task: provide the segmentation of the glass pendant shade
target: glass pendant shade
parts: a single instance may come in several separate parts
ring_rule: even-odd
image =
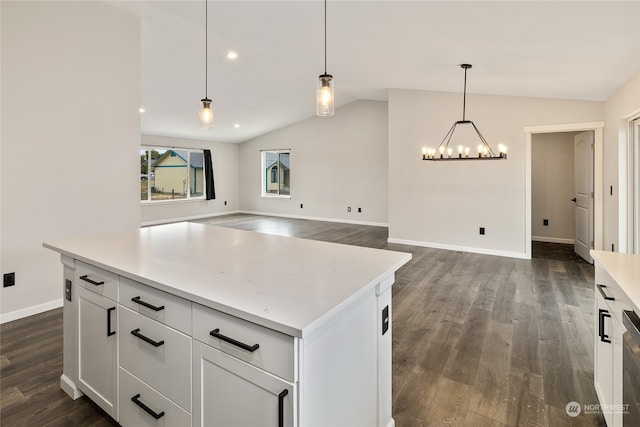
[[[321,74],[317,80],[316,99],[316,114],[319,116],[334,116],[334,84],[332,75],[326,74]]]
[[[214,124],[214,115],[213,110],[211,106],[211,99],[205,98],[201,100],[203,105],[199,113],[200,129],[209,129],[213,128]]]

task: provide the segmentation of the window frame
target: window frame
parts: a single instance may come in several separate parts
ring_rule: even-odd
[[[291,177],[290,173],[291,169],[291,149],[268,149],[260,151],[261,179],[261,197],[279,199],[291,199]],[[278,162],[277,166],[279,170],[281,165],[280,158],[281,154],[289,154],[289,169],[288,173],[289,181],[289,194],[280,194],[280,182],[278,182],[277,189],[278,193],[273,193],[267,192],[267,180],[271,180],[272,176],[271,171],[267,172],[266,169],[267,165],[266,154],[269,153],[275,153],[278,158]],[[277,177],[281,177],[279,173]]]
[[[204,153],[203,149],[187,147],[171,147],[155,145],[140,145],[140,157],[144,151],[147,155],[147,179],[145,180],[147,184],[147,200],[140,199],[140,203],[144,205],[172,203],[181,203],[206,200],[206,180],[204,177]],[[170,199],[159,199],[155,200],[151,199],[152,195],[151,188],[151,174],[150,167],[152,162],[150,158],[150,154],[153,150],[158,151],[162,151],[162,155],[165,151],[186,152],[186,181],[185,196],[180,198]],[[197,153],[203,156],[202,175],[202,189],[196,196],[192,195],[192,181],[194,177],[192,176],[191,157],[192,153]],[[139,178],[142,182],[142,176]],[[143,171],[140,171],[141,176]]]

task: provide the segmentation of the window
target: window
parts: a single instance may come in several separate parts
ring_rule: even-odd
[[[629,237],[628,244],[628,252],[633,253],[640,254],[640,116],[630,121],[629,144],[628,175],[628,233]]]
[[[204,156],[202,150],[182,149],[159,147],[142,147],[140,151],[140,201],[160,201],[193,199],[204,198],[205,190],[204,165]]]
[[[269,150],[267,151],[262,151],[261,173],[262,177],[262,196],[267,197],[290,197],[290,150]]]

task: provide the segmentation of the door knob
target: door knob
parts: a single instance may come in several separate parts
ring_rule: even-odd
[[[576,202],[577,200],[575,197],[571,199],[572,202]]]

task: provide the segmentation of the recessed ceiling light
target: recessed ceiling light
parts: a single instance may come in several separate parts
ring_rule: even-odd
[[[236,128],[236,129],[240,127],[240,126],[237,122],[235,125],[234,123],[234,128]]]
[[[138,109],[139,113],[144,113],[145,111],[145,109],[144,108],[140,108]]]
[[[227,54],[227,58],[233,60],[237,58],[238,57],[237,53],[233,51],[229,51]]]

